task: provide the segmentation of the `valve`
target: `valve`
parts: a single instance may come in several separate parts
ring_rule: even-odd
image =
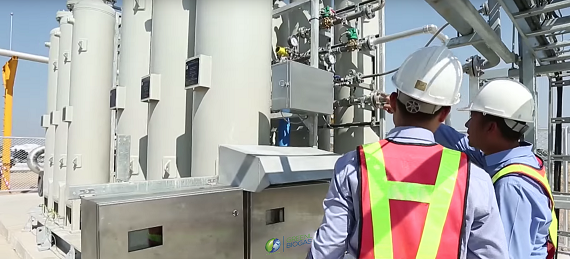
[[[357,73],[354,69],[350,69],[348,74],[344,77],[341,77],[337,75],[334,76],[333,79],[335,86],[345,86],[349,87],[354,86],[358,86],[359,84],[364,82],[364,79],[362,79],[362,73]]]
[[[333,16],[334,16],[335,12],[330,6],[326,6],[320,10],[320,13],[321,17],[326,18]]]
[[[289,53],[287,49],[288,48],[277,46],[275,51],[278,58],[280,59],[289,57]]]
[[[326,7],[321,9],[320,14],[320,29],[330,29],[333,25],[334,27],[335,15],[335,11],[329,6]]]
[[[484,59],[477,55],[474,55],[467,59],[467,63],[463,65],[463,68],[464,72],[470,76],[479,77],[483,75],[484,73],[482,69],[482,67],[485,61]]]
[[[346,33],[348,39],[351,40],[358,40],[358,32],[356,28],[350,27],[352,28],[348,28],[345,33]]]

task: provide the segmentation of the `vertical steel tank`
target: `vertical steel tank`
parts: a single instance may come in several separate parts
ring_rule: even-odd
[[[111,127],[111,114],[109,110],[109,92],[112,88],[114,72],[113,68],[114,52],[116,51],[115,40],[116,13],[112,7],[100,1],[84,1],[74,4],[73,13],[75,23],[73,28],[72,61],[70,97],[70,105],[71,109],[67,150],[68,154],[67,163],[67,186],[108,183],[109,178]]]
[[[153,0],[151,51],[150,74],[160,75],[160,100],[149,103],[148,133],[147,180],[154,180],[166,178],[189,177],[191,160],[191,109],[192,105],[190,92],[185,92],[185,62],[187,58],[193,56],[194,47],[195,0]]]
[[[271,53],[268,49],[272,40],[272,1],[257,0],[243,1],[225,1],[197,0],[196,41],[196,54],[212,56],[212,85],[210,89],[194,89],[194,111],[192,137],[192,176],[211,176],[217,174],[218,148],[220,144],[231,144],[260,145],[269,144],[269,122],[271,71]]]

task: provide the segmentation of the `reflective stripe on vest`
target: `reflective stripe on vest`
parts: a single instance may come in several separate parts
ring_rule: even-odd
[[[360,162],[359,185],[361,196],[361,215],[359,253],[359,259],[381,258],[386,259],[447,259],[460,257],[460,241],[463,229],[468,176],[468,158],[460,152],[445,148],[440,145],[419,145],[399,144],[383,140],[382,141],[365,145],[358,148]]]
[[[557,248],[557,240],[558,222],[554,208],[554,201],[548,180],[546,176],[546,173],[543,166],[541,169],[536,169],[526,165],[518,164],[512,164],[503,168],[492,177],[492,182],[494,183],[506,175],[511,174],[521,174],[526,176],[532,179],[541,186],[548,196],[550,201],[550,206],[552,217],[552,221],[549,227],[549,245],[551,245],[553,249],[548,248],[548,252],[549,258],[553,258],[555,252]]]

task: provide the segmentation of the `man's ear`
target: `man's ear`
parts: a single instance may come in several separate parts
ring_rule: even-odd
[[[450,113],[451,112],[451,108],[450,106],[446,106],[441,108],[441,112],[439,114],[438,119],[440,123],[444,122],[447,117]]]
[[[398,94],[395,92],[393,92],[389,97],[389,102],[393,112],[395,112],[397,109],[397,101],[398,103],[397,98]]]

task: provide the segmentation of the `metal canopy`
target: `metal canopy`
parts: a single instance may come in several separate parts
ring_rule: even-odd
[[[308,147],[288,147],[266,146],[236,145],[221,145],[219,148],[219,183],[223,185],[229,185],[233,187],[238,187],[251,192],[259,192],[271,186],[286,184],[292,184],[310,181],[315,181],[330,180],[333,174],[334,165],[340,155],[330,152]]]

